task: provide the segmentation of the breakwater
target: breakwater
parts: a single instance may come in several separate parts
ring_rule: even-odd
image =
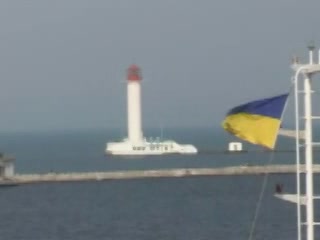
[[[10,182],[14,184],[26,184],[30,183],[53,182],[89,181],[97,181],[119,179],[127,179],[148,178],[171,177],[201,176],[210,176],[233,175],[274,174],[296,173],[296,165],[268,165],[266,166],[239,166],[215,168],[190,168],[172,169],[150,170],[129,170],[123,171],[101,172],[64,173],[56,173],[34,174],[17,174],[5,182]],[[314,173],[320,173],[320,164],[318,165],[314,165]],[[304,172],[304,166],[301,166],[301,172]]]

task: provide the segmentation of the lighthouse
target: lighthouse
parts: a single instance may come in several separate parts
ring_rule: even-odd
[[[126,138],[121,141],[117,142],[107,142],[105,150],[106,154],[117,155],[156,155],[177,153],[180,154],[197,154],[197,148],[190,144],[180,144],[172,140],[165,140],[159,137],[155,138],[150,138],[149,140],[143,136],[142,128],[141,113],[141,80],[142,82],[141,69],[136,65],[131,65],[127,70],[127,122],[128,134]]]
[[[136,144],[141,143],[143,139],[142,127],[141,114],[141,83],[142,77],[140,68],[136,65],[131,65],[127,70],[127,110],[128,138],[131,143]]]

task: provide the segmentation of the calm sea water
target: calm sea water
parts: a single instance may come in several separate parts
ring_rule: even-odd
[[[94,240],[99,239],[122,240],[147,240],[151,239],[168,240],[193,240],[228,239],[247,240],[249,235],[263,178],[262,176],[234,176],[232,177],[199,177],[126,180],[93,182],[63,183],[24,185],[16,187],[0,189],[0,212],[1,216],[0,227],[1,239],[20,240]],[[274,184],[279,181],[283,183],[287,191],[294,191],[294,176],[286,175],[272,175],[269,180],[258,216],[254,233],[255,239],[291,240],[296,238],[296,208],[294,204],[284,202],[273,197]],[[320,236],[317,231],[316,238]],[[320,215],[316,214],[318,220]]]
[[[273,164],[288,163],[294,163],[294,152],[286,152],[276,153],[273,157],[268,153],[255,152],[257,150],[261,151],[261,148],[248,144],[244,144],[244,148],[249,150],[249,153],[239,154],[224,154],[223,151],[227,149],[228,141],[233,141],[236,139],[219,129],[171,129],[164,131],[164,138],[173,139],[180,143],[190,143],[195,145],[201,154],[191,156],[183,155],[160,156],[133,158],[105,156],[104,152],[106,142],[119,140],[119,131],[111,130],[86,130],[31,133],[4,133],[0,134],[0,151],[16,157],[16,171],[20,173],[68,172],[89,171],[99,171],[131,169],[148,169],[171,168],[200,167],[218,167],[222,166],[268,164],[271,158]],[[279,141],[278,148],[283,150],[294,149],[294,140],[280,139]],[[159,130],[145,131],[147,136],[159,136]],[[212,151],[220,151],[220,153],[213,154]]]
[[[90,240],[100,239],[125,240],[175,239],[179,240],[234,239],[240,240],[248,238],[264,176],[222,176],[220,177],[201,177],[117,180],[96,182],[54,183],[23,185],[10,188],[0,188],[0,239],[20,240],[58,240],[62,239],[79,240],[83,239]],[[117,131],[93,130],[91,131],[73,131],[38,133],[9,133],[0,135],[0,144],[2,151],[16,157],[16,172],[21,173],[47,172],[90,171],[128,169],[146,169],[188,167],[213,167],[249,164],[269,164],[270,154],[258,152],[252,152],[240,154],[201,154],[193,156],[169,156],[132,159],[110,157],[104,155],[105,142],[118,138]],[[254,233],[255,239],[276,239],[287,240],[296,239],[296,206],[273,197],[275,183],[281,182],[287,192],[295,192],[294,175],[285,174],[283,175],[270,175],[257,220]],[[210,129],[174,129],[164,136],[182,143],[192,143],[198,147],[200,151],[224,150],[232,138],[221,131]],[[273,163],[294,163],[294,153],[275,153]],[[294,149],[293,142],[279,139],[279,149]],[[258,150],[254,146],[244,145],[248,150]],[[317,175],[316,183],[320,180]],[[319,220],[320,214],[316,213]]]

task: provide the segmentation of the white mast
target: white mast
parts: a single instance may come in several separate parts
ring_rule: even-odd
[[[128,138],[130,142],[134,144],[142,142],[143,136],[142,132],[141,113],[141,81],[142,79],[139,67],[135,65],[131,65],[127,71],[127,98],[128,132]]]
[[[313,192],[313,153],[312,148],[313,150],[312,139],[312,107],[311,84],[311,73],[307,73],[303,75],[305,76],[304,83],[304,87],[305,95],[304,99],[305,107],[305,131],[306,135],[305,144],[305,154],[306,176],[306,207],[307,205],[306,211],[307,233],[307,240],[314,240],[314,208],[313,203],[314,199]],[[309,45],[309,63],[311,67],[313,64],[313,51],[314,47]]]
[[[312,116],[312,90],[311,85],[312,81],[311,79],[313,75],[320,72],[320,62],[314,64],[313,55],[314,47],[315,46],[311,45],[308,47],[309,51],[309,64],[297,64],[299,63],[294,61],[293,68],[296,72],[295,77],[295,93],[296,101],[295,99],[296,121],[296,134],[297,138],[296,142],[297,156],[297,186],[298,202],[297,200],[298,216],[299,220],[298,221],[298,239],[301,239],[300,200],[301,202],[300,179],[300,144],[298,139],[299,133],[299,118],[300,120],[299,103],[298,99],[299,97],[299,74],[302,73],[303,74],[304,98],[304,110],[305,144],[305,158],[306,174],[305,173],[306,186],[306,240],[314,240],[314,225],[316,224],[314,221],[314,198],[313,163],[313,146],[316,144],[313,142],[312,129],[312,120],[318,117]]]

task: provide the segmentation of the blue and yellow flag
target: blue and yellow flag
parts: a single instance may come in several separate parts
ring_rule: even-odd
[[[232,109],[228,112],[226,117],[223,123],[223,128],[227,131],[236,136],[251,143],[261,145],[268,148],[273,149],[275,144],[279,128],[280,128],[282,114],[289,94],[284,94],[269,98],[253,101],[236,107]]]

